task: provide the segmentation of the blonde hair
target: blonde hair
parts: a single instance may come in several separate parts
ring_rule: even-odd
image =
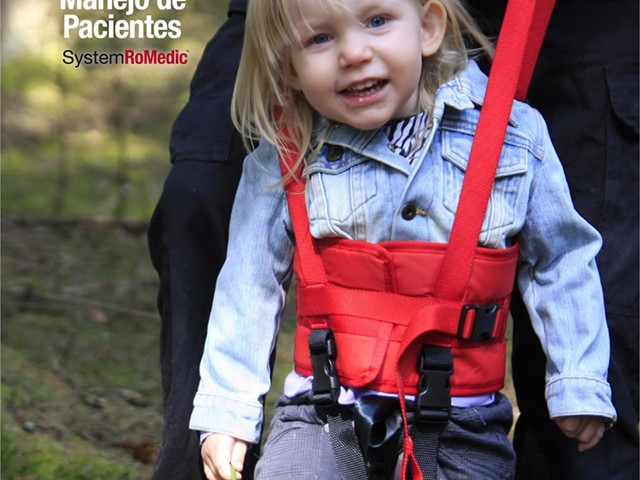
[[[249,4],[245,29],[244,45],[232,101],[231,113],[234,124],[245,140],[248,149],[260,138],[275,145],[280,155],[288,153],[289,149],[299,152],[293,171],[299,166],[311,144],[314,111],[301,93],[289,87],[286,80],[292,72],[290,57],[291,47],[301,40],[294,24],[291,5],[294,0],[251,0]],[[465,68],[470,57],[486,54],[491,59],[493,55],[493,46],[480,30],[460,0],[437,0],[444,6],[447,14],[446,34],[437,54],[423,59],[419,96],[419,110],[427,112],[431,111],[437,89]],[[289,133],[289,143],[285,142],[282,133],[285,126]],[[339,5],[346,0],[328,0]],[[426,0],[415,0],[424,4]]]

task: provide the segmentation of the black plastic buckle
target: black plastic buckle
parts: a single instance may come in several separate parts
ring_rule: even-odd
[[[465,340],[487,340],[493,337],[494,330],[498,312],[502,307],[497,304],[477,305],[479,304],[468,304],[463,307],[460,319],[458,333],[458,337]],[[474,311],[475,313],[470,336],[464,336],[465,327],[469,311]]]
[[[421,375],[419,380],[418,391],[415,401],[415,415],[414,422],[419,425],[433,424],[444,425],[450,417],[451,404],[450,389],[450,377],[453,371],[453,362],[449,348],[429,345],[423,345],[418,367],[418,371]]]
[[[332,331],[329,329],[317,329],[312,331],[309,340],[310,355],[313,371],[313,376],[311,396],[311,400],[316,406],[327,407],[336,405],[340,391],[340,385],[335,362],[337,355],[337,350]]]

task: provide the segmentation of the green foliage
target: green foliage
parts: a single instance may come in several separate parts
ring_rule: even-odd
[[[133,462],[125,462],[89,445],[81,443],[67,447],[45,436],[26,433],[10,419],[4,410],[1,428],[1,440],[2,446],[1,457],[3,478],[10,480],[29,478],[36,478],[40,480],[111,480],[115,479],[128,480],[138,480],[147,478],[148,474],[142,466]]]
[[[2,157],[2,208],[4,212],[16,215],[40,217],[46,216],[80,218],[102,217],[107,218],[125,218],[131,220],[148,220],[160,194],[164,178],[169,168],[168,152],[158,145],[145,147],[139,158],[131,161],[127,167],[125,178],[118,174],[118,170],[112,145],[106,144],[100,157],[71,157],[70,165],[60,166],[54,153],[46,154],[44,144],[38,148],[17,148],[5,147]],[[39,164],[39,169],[32,166],[36,160]],[[124,212],[119,214],[119,205]]]
[[[94,226],[44,227],[35,225],[17,228],[3,217],[2,348],[2,478],[72,479],[81,478],[149,478],[151,466],[135,462],[125,445],[149,442],[156,446],[161,438],[162,416],[159,362],[159,324],[154,304],[157,281],[148,259],[144,232],[134,234],[116,229]],[[136,395],[136,404],[131,403],[132,392]],[[30,433],[23,431],[28,424]]]
[[[4,368],[2,392],[1,461],[3,479],[35,478],[39,480],[138,479],[148,478],[149,468],[125,458],[113,449],[98,448],[91,442],[73,432],[73,428],[58,418],[67,415],[81,415],[80,408],[74,401],[74,396],[70,389],[64,387],[57,378],[23,357],[17,350],[3,344],[2,359]]]

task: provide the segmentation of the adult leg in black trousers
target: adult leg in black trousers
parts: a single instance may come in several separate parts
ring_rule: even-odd
[[[514,444],[518,457],[516,475],[517,480],[638,480],[638,470],[638,362],[638,90],[638,2],[634,0],[607,2],[600,0],[558,0],[553,14],[528,95],[529,102],[544,115],[565,170],[577,210],[600,231],[604,239],[604,246],[597,259],[604,288],[607,318],[611,339],[609,379],[618,420],[595,448],[581,454],[577,450],[576,442],[565,437],[549,418],[544,395],[546,359],[518,293],[513,298],[514,337],[512,364],[515,387],[521,414],[516,424]],[[504,9],[505,1],[474,2],[486,30],[496,32]]]
[[[148,235],[151,258],[160,280],[158,305],[162,321],[161,336],[161,367],[164,402],[164,428],[161,449],[153,474],[153,480],[197,480],[205,478],[200,457],[199,433],[189,430],[189,421],[199,380],[199,369],[216,279],[225,257],[230,213],[245,154],[241,139],[230,122],[229,106],[241,51],[247,0],[231,0],[229,8],[229,18],[206,47],[191,84],[190,99],[174,123],[170,145],[172,166],[150,224]],[[243,478],[252,479],[252,466],[247,463]],[[255,460],[254,452],[248,455],[248,461]]]
[[[516,425],[514,444],[518,453],[517,479],[634,480],[639,479],[638,440],[639,401],[638,390],[639,337],[638,332],[638,157],[638,0],[609,2],[592,0],[570,1],[558,0],[529,94],[530,103],[540,110],[547,120],[553,141],[562,160],[577,210],[603,234],[604,244],[597,260],[602,279],[611,344],[609,379],[618,420],[595,448],[581,454],[577,451],[575,441],[568,440],[549,422],[543,394],[544,376],[544,355],[519,302],[515,303],[512,311],[515,321],[514,331],[513,372],[518,401],[522,414]]]

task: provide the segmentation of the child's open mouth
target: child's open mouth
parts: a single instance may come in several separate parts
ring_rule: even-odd
[[[388,82],[387,80],[370,80],[365,82],[353,85],[345,89],[340,92],[341,94],[346,95],[360,97],[364,97],[369,96],[375,93],[383,88]]]

